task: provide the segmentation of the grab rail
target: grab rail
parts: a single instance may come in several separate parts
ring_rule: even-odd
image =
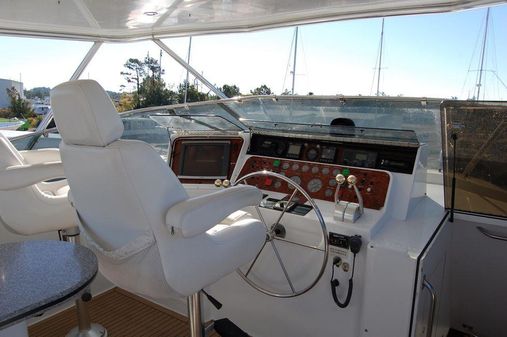
[[[492,239],[503,241],[507,241],[507,236],[497,235],[499,234],[494,234],[490,232],[484,228],[480,226],[476,226],[476,229],[484,235]]]
[[[423,288],[426,288],[429,292],[431,296],[430,309],[430,314],[428,320],[428,326],[426,334],[426,337],[431,337],[432,335],[433,325],[435,313],[437,297],[436,296],[436,290],[426,278],[426,276],[424,276],[423,281]]]

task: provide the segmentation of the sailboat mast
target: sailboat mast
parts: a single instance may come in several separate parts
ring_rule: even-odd
[[[485,53],[486,46],[489,21],[490,8],[488,6],[487,10],[486,17],[485,29],[483,38],[483,42],[481,52],[481,62],[479,72],[479,77],[477,85],[477,93],[476,100],[480,100],[480,92],[482,84],[482,75],[484,70],[483,69],[484,65]]]
[[[294,60],[292,74],[292,87],[291,94],[294,95],[295,89],[295,82],[296,70],[297,52],[298,34],[298,28],[300,27],[296,27],[295,30],[295,35],[294,54]]]
[[[383,48],[384,30],[384,18],[382,18],[381,36],[380,43],[379,58],[378,73],[377,86],[376,95],[379,96],[380,96],[380,81],[381,77],[382,61]]]
[[[189,85],[189,71],[187,67],[186,74],[185,88],[184,95],[184,103],[188,102],[187,101],[187,97]],[[190,64],[191,47],[192,41],[192,36],[189,37],[189,42],[187,60],[187,64]]]

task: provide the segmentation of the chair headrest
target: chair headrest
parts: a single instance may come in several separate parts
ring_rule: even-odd
[[[124,129],[123,124],[110,98],[103,88],[95,80],[76,80],[62,83],[51,90],[51,104],[57,126],[64,142],[69,145],[73,145],[96,146],[103,147],[115,141],[121,137]]]

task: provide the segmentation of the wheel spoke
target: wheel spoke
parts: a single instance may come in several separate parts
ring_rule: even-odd
[[[261,221],[264,225],[267,231],[269,231],[269,228],[263,217],[261,212],[259,208],[259,206],[255,206],[255,208],[259,217]]]
[[[282,211],[277,220],[271,227],[272,230],[276,225],[278,225],[280,221],[286,212],[292,200],[298,191],[298,190],[299,189],[295,188]]]
[[[285,242],[303,247],[311,249],[316,250],[323,252],[325,252],[325,249],[319,248],[321,247],[313,246],[309,245],[282,238],[278,237],[275,236],[274,239],[280,241]]]
[[[257,260],[264,248],[266,244],[267,240],[263,243],[263,244],[261,248],[250,265],[245,274],[245,275],[247,278],[249,274]]]
[[[270,241],[272,247],[278,260],[281,267],[289,285],[293,293],[296,293],[295,289],[290,278],[283,262],[280,256],[277,248],[274,242],[275,241]]]

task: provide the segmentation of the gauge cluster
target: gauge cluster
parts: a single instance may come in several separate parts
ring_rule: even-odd
[[[348,167],[328,164],[305,162],[289,159],[281,159],[257,156],[252,156],[246,161],[241,170],[240,177],[252,172],[264,170],[272,171],[286,176],[304,188],[312,198],[329,201],[334,201],[334,195],[337,183],[335,178],[337,174],[342,174],[346,176],[353,174],[357,177],[357,186],[360,191],[364,201],[364,207],[378,210],[384,206],[390,179],[389,173],[361,168]],[[263,189],[287,194],[292,192],[293,188],[283,181],[269,177],[253,177],[248,183]],[[340,189],[340,199],[352,202],[357,202],[357,198],[353,189],[346,187]]]
[[[399,173],[412,174],[418,147],[407,147],[379,144],[370,144],[350,142],[347,143],[343,142],[326,140],[295,138],[267,135],[253,134],[248,154],[272,157],[286,159],[292,159],[311,162],[334,164],[349,166],[380,169]]]

